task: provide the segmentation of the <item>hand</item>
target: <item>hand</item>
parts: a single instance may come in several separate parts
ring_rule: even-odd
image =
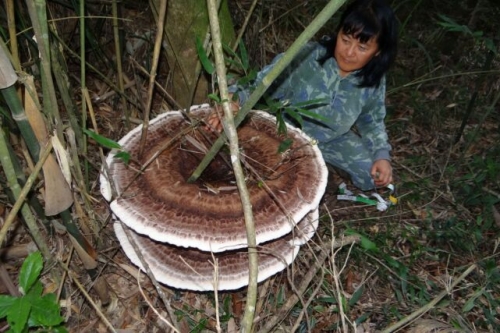
[[[389,185],[393,181],[392,168],[390,161],[383,159],[374,162],[371,169],[371,175],[374,180],[375,185],[378,187],[383,187]]]
[[[222,105],[218,104],[215,107],[212,113],[210,113],[206,121],[205,129],[211,131],[215,131],[219,133],[221,132],[223,128],[222,119],[224,114],[223,110]],[[233,113],[234,114],[239,111],[240,107],[239,102],[235,101],[230,101],[230,108]],[[230,95],[230,100],[232,100],[232,95]]]
[[[206,124],[204,127],[205,130],[216,132],[220,133],[221,132],[223,128],[221,118],[222,116],[221,111],[223,110],[219,110],[215,109],[209,115],[206,121],[205,120]]]

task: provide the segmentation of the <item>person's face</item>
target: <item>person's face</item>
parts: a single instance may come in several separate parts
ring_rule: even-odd
[[[343,78],[352,72],[363,68],[379,51],[377,42],[375,37],[372,38],[365,43],[360,42],[357,38],[352,35],[347,35],[340,31],[337,36],[336,45],[334,55],[340,69],[340,73]]]

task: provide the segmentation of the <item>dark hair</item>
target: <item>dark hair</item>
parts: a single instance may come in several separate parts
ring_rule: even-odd
[[[337,34],[341,31],[345,34],[353,36],[364,43],[375,36],[379,49],[379,53],[372,58],[360,71],[355,75],[361,79],[360,87],[369,87],[378,86],[382,78],[394,61],[396,56],[397,48],[397,39],[398,35],[396,18],[391,8],[382,0],[356,0],[349,5],[343,13],[335,35],[328,39],[323,39],[320,43],[324,45],[327,49],[328,54],[319,61],[323,61],[328,58],[333,57]]]

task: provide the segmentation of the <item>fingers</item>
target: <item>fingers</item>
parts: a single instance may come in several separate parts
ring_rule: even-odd
[[[374,162],[371,170],[371,174],[374,180],[375,185],[378,187],[386,186],[393,181],[392,171],[392,167],[389,161],[385,160],[378,160]]]
[[[374,178],[374,182],[377,187],[383,187],[389,185],[391,182],[392,184],[393,179],[391,175],[387,175],[383,176],[379,176],[378,178]]]
[[[222,106],[220,105],[216,105],[214,111],[209,115],[207,120],[205,121],[206,125],[204,128],[205,130],[219,133],[222,132],[223,128],[222,119],[223,113]],[[238,112],[240,108],[240,107],[238,102],[234,101],[230,103],[230,110],[234,113]]]
[[[222,130],[222,124],[221,120],[216,112],[214,112],[210,114],[208,118],[205,122],[206,124],[203,128],[208,131],[215,132],[219,132],[219,134]]]

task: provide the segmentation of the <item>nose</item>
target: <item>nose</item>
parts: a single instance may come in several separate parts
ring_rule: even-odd
[[[349,57],[352,57],[354,54],[354,50],[355,50],[353,45],[352,45],[348,47],[346,51],[346,55]]]

